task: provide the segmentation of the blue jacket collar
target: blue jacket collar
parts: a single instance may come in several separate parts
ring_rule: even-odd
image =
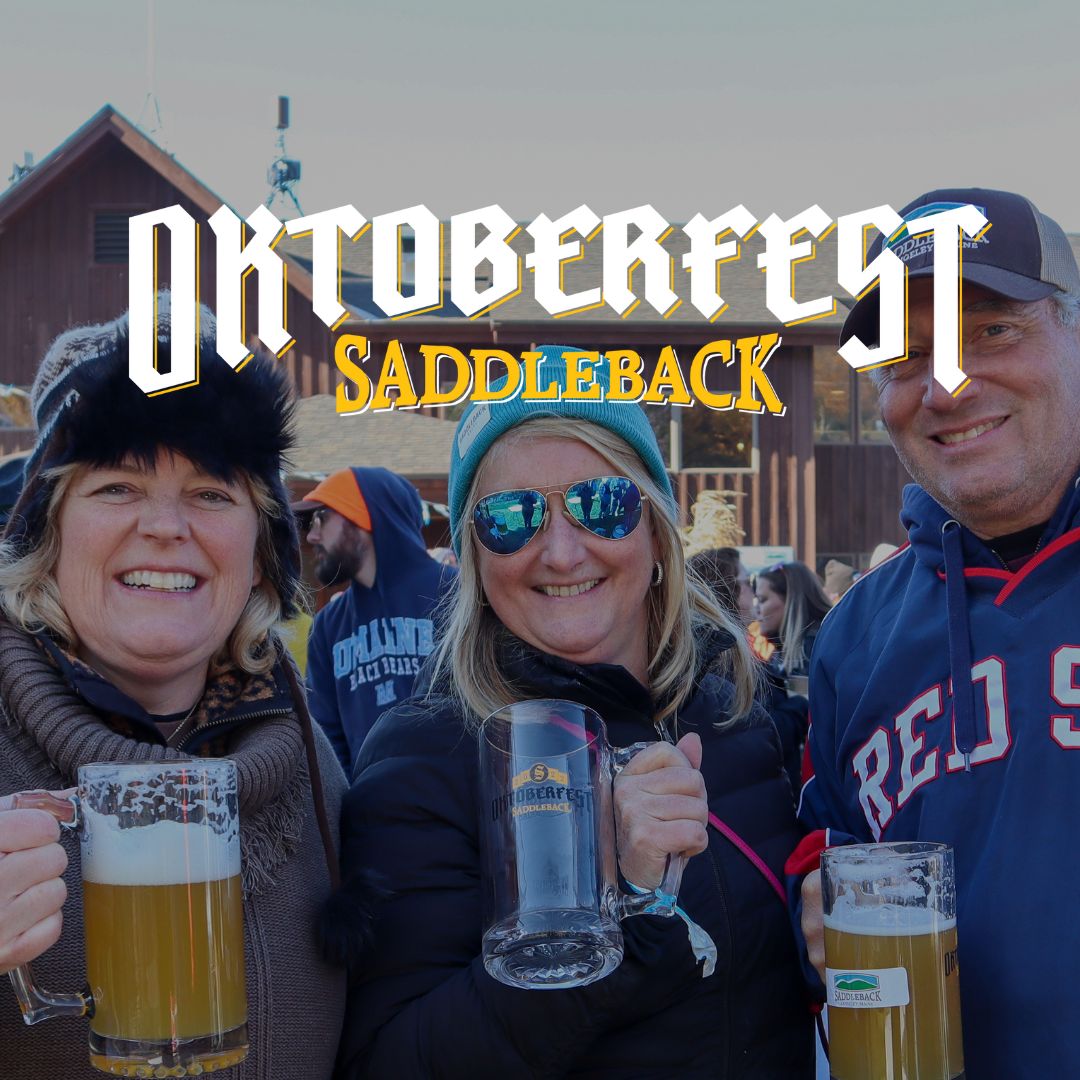
[[[919,561],[936,571],[943,571],[945,562],[943,546],[942,529],[952,516],[919,485],[911,484],[904,488],[901,522],[907,531],[911,546]],[[1080,526],[1080,476],[1070,484],[1048,524],[1039,546],[1044,547],[1071,529]],[[968,529],[961,526],[959,533],[965,567],[1001,569],[1001,563],[988,545]]]

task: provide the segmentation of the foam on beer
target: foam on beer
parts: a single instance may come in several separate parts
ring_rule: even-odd
[[[946,931],[956,926],[955,917],[945,918],[933,908],[907,906],[902,904],[887,903],[879,904],[856,904],[849,896],[841,896],[836,899],[831,913],[824,918],[824,925],[830,929],[852,934],[885,936],[890,935],[915,935]]]
[[[205,825],[191,825],[167,820],[131,828],[121,828],[115,817],[97,813],[84,803],[85,838],[82,847],[82,873],[85,880],[101,884],[124,885],[165,885],[221,880],[240,874],[240,847],[238,831],[235,825],[222,834]]]

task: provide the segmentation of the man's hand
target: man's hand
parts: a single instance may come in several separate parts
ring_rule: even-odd
[[[825,964],[823,906],[820,870],[815,870],[804,878],[801,888],[802,903],[801,928],[807,944],[809,960],[817,971],[820,978],[825,982]]]
[[[67,892],[62,876],[67,866],[67,854],[58,842],[59,826],[55,818],[43,810],[11,809],[11,797],[2,797],[0,801],[0,974],[33,960],[57,941],[63,928],[61,911]]]
[[[615,810],[620,870],[626,879],[643,888],[654,888],[662,879],[669,855],[682,854],[689,857],[707,848],[708,805],[704,781],[699,770],[702,754],[700,736],[692,733],[683,737],[676,746],[658,742],[635,756],[615,781]]]

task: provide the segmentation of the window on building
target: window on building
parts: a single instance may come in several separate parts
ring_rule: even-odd
[[[680,460],[682,469],[750,469],[754,467],[753,451],[755,443],[754,417],[750,414],[732,411],[716,412],[698,404],[690,408],[646,405],[645,410],[655,433],[665,463],[673,470],[676,459]],[[673,458],[672,442],[676,440],[681,452]]]
[[[682,410],[682,464],[684,469],[747,469],[753,466],[753,415],[735,411],[714,412],[697,405],[693,408]]]
[[[128,224],[130,213],[123,211],[95,211],[94,216],[94,233],[93,240],[94,262],[100,264],[126,264],[128,260]]]
[[[813,353],[814,417],[814,438],[816,443],[849,443],[853,441],[852,430],[852,369],[832,348],[814,347]]]
[[[860,373],[851,368],[832,347],[815,347],[813,351],[814,381],[814,436],[816,444],[887,444],[889,437],[880,413],[876,389],[868,373]]]

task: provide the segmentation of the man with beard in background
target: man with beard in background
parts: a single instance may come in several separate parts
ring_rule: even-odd
[[[307,539],[316,557],[315,573],[323,586],[348,582],[348,588],[315,616],[308,647],[307,684],[311,714],[328,735],[348,777],[365,736],[383,710],[409,697],[416,675],[434,643],[433,608],[457,572],[429,558],[423,537],[421,500],[416,489],[404,478],[383,468],[346,468],[328,476],[292,508],[299,514],[312,514]]]

